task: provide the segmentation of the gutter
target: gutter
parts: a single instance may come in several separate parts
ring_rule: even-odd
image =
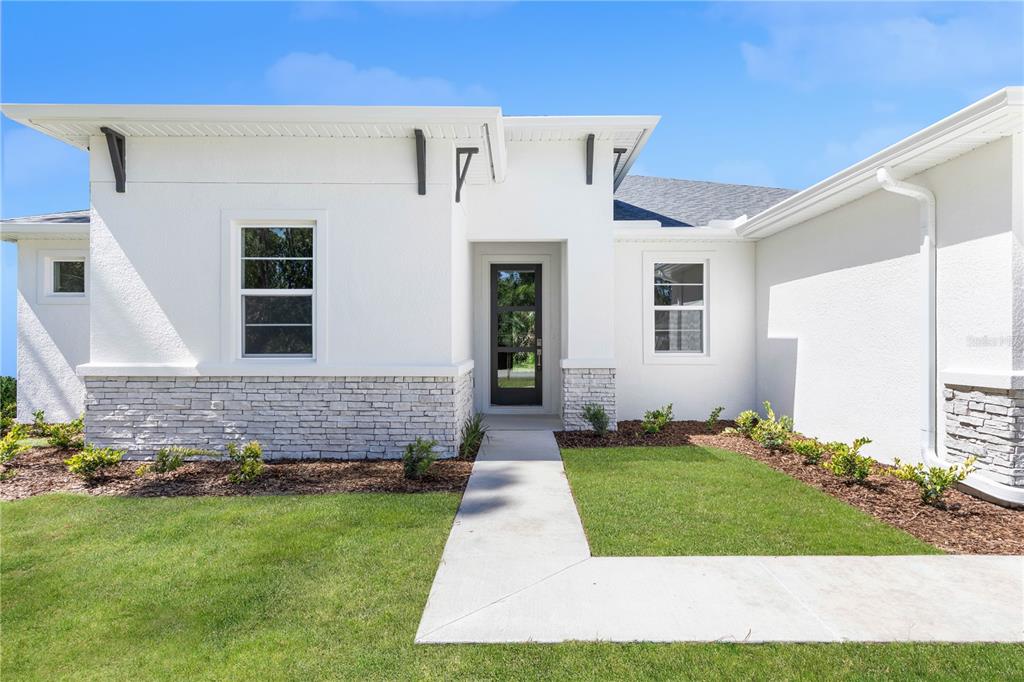
[[[919,203],[921,239],[920,254],[924,264],[923,268],[924,278],[921,303],[925,313],[923,317],[922,375],[920,443],[921,459],[926,467],[947,467],[952,464],[940,456],[937,449],[937,386],[938,382],[937,357],[936,212],[936,202],[934,194],[926,187],[896,180],[888,166],[876,170],[876,180],[885,191],[914,199]],[[1024,506],[1024,489],[994,481],[979,473],[972,473],[961,485],[973,494],[985,499],[1008,506]]]

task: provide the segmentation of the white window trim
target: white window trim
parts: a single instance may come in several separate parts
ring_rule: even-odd
[[[327,212],[323,210],[260,210],[256,211],[222,211],[222,296],[221,300],[222,324],[221,344],[222,362],[237,365],[267,365],[268,372],[274,365],[285,367],[325,365],[328,361],[327,335],[328,317],[327,255],[328,227]],[[243,356],[242,297],[244,293],[263,295],[276,295],[269,290],[244,290],[241,285],[242,251],[241,235],[243,227],[312,227],[314,231],[314,281],[312,293],[313,301],[313,357],[263,356]],[[308,293],[308,290],[288,290],[289,294]]]
[[[37,303],[42,304],[88,304],[90,279],[88,249],[68,249],[66,250],[39,250],[38,255],[37,272],[38,270]],[[85,263],[85,289],[83,293],[55,292],[53,286],[54,262],[80,261]]]
[[[713,360],[710,341],[711,289],[710,285],[711,259],[699,256],[691,252],[643,252],[643,281],[642,291],[643,313],[643,355],[645,364],[668,364],[675,365],[698,364],[711,364]],[[655,322],[654,285],[654,271],[656,263],[693,264],[703,266],[703,287],[704,303],[701,308],[695,308],[703,311],[702,339],[703,352],[656,352],[654,326]]]

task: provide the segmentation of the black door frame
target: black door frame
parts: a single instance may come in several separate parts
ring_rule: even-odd
[[[543,406],[543,384],[542,285],[543,275],[541,263],[510,264],[506,263],[492,263],[490,269],[490,355],[491,359],[490,376],[490,403],[496,406]],[[535,371],[534,388],[498,388],[498,352],[533,352],[535,357]],[[530,306],[497,306],[497,276],[500,271],[535,271],[535,303]],[[533,311],[535,323],[535,342],[534,346],[514,347],[498,347],[498,312],[517,312],[526,312]]]

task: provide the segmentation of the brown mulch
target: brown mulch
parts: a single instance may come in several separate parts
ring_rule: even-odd
[[[91,494],[142,497],[270,495],[360,492],[416,493],[425,492],[462,492],[473,465],[472,461],[461,459],[438,460],[421,480],[404,479],[401,461],[390,460],[342,461],[320,460],[294,460],[267,462],[264,474],[256,481],[246,484],[232,484],[227,477],[234,467],[231,462],[209,461],[188,462],[177,470],[164,474],[148,473],[140,478],[135,472],[142,462],[123,461],[92,482],[86,482],[68,472],[63,463],[68,454],[52,448],[34,448],[18,456],[7,468],[16,472],[12,477],[0,482],[0,500],[12,500],[50,492],[82,492]]]
[[[878,470],[863,484],[845,482],[820,466],[804,464],[801,457],[791,452],[773,452],[742,436],[709,433],[702,421],[673,422],[658,434],[648,436],[642,432],[639,421],[618,422],[618,431],[599,438],[591,432],[559,432],[555,434],[559,446],[565,448],[690,445],[712,447],[741,453],[827,493],[889,524],[899,528],[930,544],[952,553],[1016,555],[1024,554],[1024,509],[1008,509],[956,490],[947,491],[942,508],[925,504],[920,499],[917,487],[914,483],[897,479]],[[722,429],[732,423],[722,421]]]

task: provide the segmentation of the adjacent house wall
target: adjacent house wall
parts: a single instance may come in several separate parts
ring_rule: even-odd
[[[702,239],[698,228],[663,228],[667,234],[662,239],[620,236],[616,245],[615,304],[617,379],[617,400],[620,419],[638,419],[647,411],[671,402],[676,419],[705,419],[715,406],[724,406],[723,419],[754,406],[755,351],[754,244],[750,242]],[[692,358],[652,359],[643,346],[651,339],[644,329],[645,288],[654,284],[646,281],[643,268],[645,254],[668,260],[706,261],[708,269],[708,355]]]
[[[923,359],[922,286],[918,205],[910,199],[879,191],[757,242],[757,399],[771,400],[779,413],[793,414],[799,431],[821,438],[847,440],[863,435],[875,440],[865,451],[882,460],[917,460],[919,453],[921,363]],[[940,374],[951,369],[1007,375],[1012,369],[1011,184],[1011,141],[1004,138],[907,179],[930,188],[937,198],[938,290],[938,362]],[[944,420],[942,400],[937,408],[941,451]]]
[[[32,422],[34,410],[44,410],[47,420],[52,422],[73,420],[83,413],[84,387],[75,370],[77,365],[87,361],[89,356],[89,299],[47,299],[40,289],[44,255],[49,252],[84,253],[88,250],[87,240],[23,240],[18,243],[17,363],[18,375],[18,422]]]

